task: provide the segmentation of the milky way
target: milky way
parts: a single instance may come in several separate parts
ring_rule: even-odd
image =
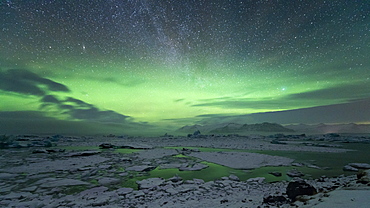
[[[83,126],[81,132],[87,132],[91,125],[103,132],[112,131],[133,132],[137,129],[175,129],[187,124],[220,122],[221,121],[247,123],[270,121],[277,122],[278,115],[286,115],[281,123],[313,123],[312,118],[306,119],[298,112],[312,111],[317,113],[317,122],[340,123],[350,122],[369,123],[370,111],[366,104],[370,103],[370,2],[361,0],[312,1],[308,0],[291,1],[277,0],[236,1],[226,0],[219,1],[193,0],[182,1],[136,0],[59,1],[55,0],[9,0],[0,2],[0,121],[9,125],[8,129],[14,129],[8,118],[12,117],[15,123],[26,125],[36,119],[40,120],[39,128],[50,128],[57,132],[77,123]],[[355,116],[339,117],[334,113],[325,115],[326,108],[341,111],[353,111]],[[357,111],[362,111],[362,117],[357,116]],[[285,113],[294,110],[297,114]]]

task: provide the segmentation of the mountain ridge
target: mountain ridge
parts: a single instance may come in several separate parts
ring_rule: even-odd
[[[182,127],[177,130],[178,132],[191,133],[199,130],[200,132],[213,133],[233,133],[254,132],[282,132],[280,133],[287,132],[294,132],[294,130],[292,129],[287,128],[279,124],[275,123],[263,122],[264,123],[248,124],[229,123],[214,125],[201,125],[197,124],[193,125],[187,125]]]

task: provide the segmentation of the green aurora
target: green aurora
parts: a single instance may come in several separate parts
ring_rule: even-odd
[[[357,0],[317,1],[163,1],[120,1],[116,0],[106,1],[1,0],[0,8],[0,134],[34,133],[96,134],[101,133],[130,134],[163,134],[186,125],[226,122],[252,123],[268,121],[284,124],[299,123],[370,123],[370,2]],[[304,111],[315,112],[306,117]],[[351,112],[345,115],[337,112]],[[334,113],[325,109],[335,109]],[[280,115],[285,117],[279,122]]]

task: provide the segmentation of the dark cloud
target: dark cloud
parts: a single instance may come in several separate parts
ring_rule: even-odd
[[[76,106],[80,108],[84,108],[84,107],[88,108],[92,108],[93,106],[94,105],[85,102],[81,100],[70,97],[69,97],[63,102],[72,103]]]
[[[294,94],[286,97],[288,99],[303,99],[307,100],[312,99],[321,99],[319,100],[328,99],[344,99],[349,100],[361,98],[368,97],[370,96],[370,82],[364,82],[362,83],[356,83],[344,85],[341,85],[323,89],[312,91]]]
[[[125,123],[129,117],[110,110],[101,110],[94,106],[81,100],[70,97],[64,99],[60,99],[54,95],[48,94],[52,92],[70,92],[70,90],[64,85],[53,81],[26,70],[18,69],[12,69],[0,73],[0,90],[8,91],[28,95],[41,96],[40,103],[41,101],[40,109],[44,109],[47,107],[53,107],[59,110],[60,114],[67,115],[72,119],[90,121],[118,123]]]
[[[53,106],[60,110],[60,113],[64,115],[68,115],[71,119],[76,120],[74,119],[80,120],[91,121],[111,123],[127,123],[130,117],[118,113],[114,111],[108,110],[101,110],[91,104],[85,102],[81,100],[75,98],[69,97],[65,99],[59,99],[52,95],[46,95],[40,100],[42,103],[41,108],[48,106]]]
[[[23,94],[39,96],[43,96],[48,92],[54,91],[55,92],[68,92],[70,91],[65,85],[58,83],[46,78],[41,77],[38,75],[29,71],[21,69],[11,69],[0,73],[0,90],[13,92]]]
[[[48,106],[53,106],[51,105],[57,104],[57,105],[61,102],[57,99],[58,98],[52,95],[47,95],[43,97],[42,97],[40,101],[43,103],[40,105],[40,109],[43,109]]]
[[[302,123],[310,124],[319,123],[351,123],[370,122],[370,96],[368,99],[356,100],[346,103],[322,106],[292,110],[272,112],[248,114],[232,116],[228,115],[219,115],[217,114],[203,115],[197,116],[202,119],[197,123],[202,124],[235,123],[253,123],[270,122],[283,124]]]
[[[257,99],[253,98],[238,98],[226,97],[210,99],[197,100],[201,103],[190,105],[196,107],[216,107],[228,109],[228,108],[241,109],[269,109],[273,110],[298,108],[314,106],[325,103],[328,104],[332,99],[336,102],[340,101],[344,102],[348,102],[353,100],[365,98],[370,96],[370,83],[364,82],[362,83],[358,83],[343,85],[336,86],[328,88],[312,91],[288,95],[275,98],[262,98]]]
[[[205,114],[196,116],[198,118],[203,118],[216,117],[220,117],[231,116],[227,114]]]
[[[73,110],[75,107],[71,105],[65,105],[62,104],[58,105],[59,108],[63,110]]]
[[[0,111],[0,134],[56,134],[79,135],[113,134],[120,135],[135,135],[142,136],[156,135],[164,134],[148,125],[140,123],[127,123],[123,124],[94,122],[88,121],[73,121],[61,120],[46,116],[41,111]],[[142,129],[146,129],[146,131],[142,131]]]
[[[68,103],[72,104],[72,108],[69,109],[67,113],[74,119],[88,120],[92,121],[107,122],[118,123],[122,123],[126,122],[129,117],[110,110],[102,111],[97,108],[91,104],[85,102],[81,100],[69,97],[64,101],[62,102],[64,103]]]
[[[192,105],[190,106],[197,107],[216,107],[228,109],[230,108],[239,109],[272,109],[276,110],[277,109],[285,109],[297,107],[297,105],[300,105],[301,103],[295,100],[287,100],[282,97],[282,98],[273,99],[271,98],[258,99],[244,98],[228,98],[224,100],[222,99],[216,98],[214,101],[210,100],[207,102]]]
[[[41,100],[41,102],[46,103],[59,103],[59,101],[55,96],[51,95],[48,95],[44,96]]]
[[[184,101],[186,99],[177,99],[173,101],[175,102],[175,103]]]
[[[92,108],[84,109],[78,109],[74,108],[69,110],[68,114],[74,119],[88,120],[91,121],[107,122],[118,123],[125,123],[127,118],[129,118],[129,116],[125,116],[116,112],[110,110],[106,111],[101,111],[94,107],[90,107]]]

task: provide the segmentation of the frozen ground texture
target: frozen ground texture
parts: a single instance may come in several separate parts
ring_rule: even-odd
[[[178,150],[162,148],[171,146],[176,147],[199,147],[258,150],[286,150],[320,152],[345,152],[349,150],[337,148],[329,142],[323,143],[310,140],[309,145],[303,137],[303,142],[288,141],[274,137],[270,138],[257,136],[253,137],[206,137],[200,138],[176,138],[172,137],[150,138],[109,138],[110,143],[117,147],[129,144],[133,148],[141,148],[141,151],[129,154],[121,154],[112,150],[80,150],[52,151],[56,148],[86,146],[96,147],[108,138],[61,138],[56,143],[57,147],[40,149],[36,147],[10,148],[1,149],[0,164],[0,207],[262,207],[266,205],[274,207],[364,207],[370,203],[369,194],[369,176],[365,174],[360,180],[355,175],[332,178],[319,178],[305,181],[317,189],[317,195],[302,197],[294,202],[289,200],[286,193],[288,182],[265,183],[263,178],[252,178],[241,182],[234,174],[211,181],[205,181],[201,179],[184,180],[174,175],[172,178],[149,178],[137,180],[138,190],[123,186],[122,182],[130,178],[144,176],[150,171],[157,167],[175,168],[195,171],[208,167],[201,162],[206,161],[237,169],[251,169],[266,166],[290,166],[294,160],[289,158],[253,153],[230,151],[206,152],[187,148]],[[287,200],[268,202],[263,200],[269,196],[279,196]],[[189,156],[195,159],[174,156],[179,154]],[[28,143],[33,141],[22,138],[22,142]],[[366,164],[362,164],[360,168],[367,168]]]
[[[188,156],[190,156],[202,159],[202,160],[214,163],[232,168],[239,169],[253,169],[261,167],[270,166],[290,166],[293,161],[294,160],[289,158],[276,156],[271,156],[263,154],[254,153],[238,152],[193,152]]]

